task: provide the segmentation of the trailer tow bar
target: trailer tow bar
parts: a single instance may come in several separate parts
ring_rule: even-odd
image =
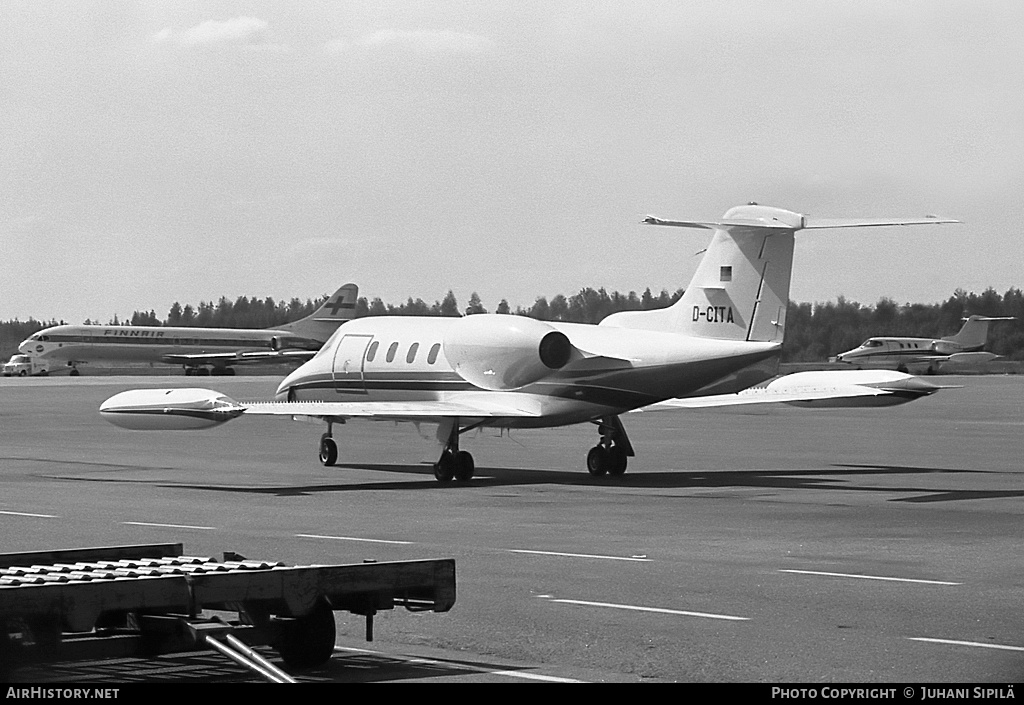
[[[185,620],[188,628],[198,645],[206,644],[241,666],[274,683],[297,683],[295,679],[267,660],[261,655],[232,634],[230,625],[217,622],[205,622],[195,623]],[[227,643],[219,640],[220,635]]]

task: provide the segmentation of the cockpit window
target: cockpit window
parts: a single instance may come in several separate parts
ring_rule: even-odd
[[[869,339],[863,343],[862,347],[866,347],[871,348],[876,347],[880,347],[883,345],[882,341],[873,339]]]

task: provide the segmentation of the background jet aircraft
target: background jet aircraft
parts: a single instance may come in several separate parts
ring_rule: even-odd
[[[965,323],[957,334],[937,339],[902,337],[872,337],[856,348],[836,356],[835,361],[858,365],[890,367],[904,372],[913,367],[920,367],[930,373],[936,372],[943,363],[963,364],[968,363],[977,364],[990,361],[1000,356],[982,350],[987,340],[989,322],[1003,320],[1013,320],[1013,317],[989,317],[973,315],[965,319]]]
[[[233,375],[235,365],[299,362],[311,359],[342,323],[354,317],[358,288],[355,284],[349,283],[341,287],[309,317],[271,329],[253,329],[96,325],[60,325],[39,331],[21,343],[18,350],[51,364],[65,364],[72,368],[70,374],[78,375],[78,364],[101,362],[144,362],[182,365],[186,375]]]
[[[663,310],[617,312],[596,325],[540,321],[515,315],[481,314],[460,318],[374,317],[357,319],[340,328],[316,355],[280,383],[276,402],[243,405],[212,390],[132,390],[113,396],[101,405],[101,414],[114,424],[133,429],[194,428],[216,425],[241,415],[284,415],[320,419],[328,424],[319,444],[320,461],[332,466],[339,457],[332,426],[353,417],[437,422],[438,459],[433,468],[438,481],[469,480],[475,471],[472,455],[459,447],[460,434],[480,427],[533,428],[593,422],[600,438],[587,455],[586,466],[591,475],[622,475],[634,450],[619,415],[672,398],[733,394],[774,377],[785,331],[795,232],[806,229],[944,223],[941,219],[819,221],[785,210],[751,204],[730,209],[719,222],[667,221],[648,217],[647,223],[713,230],[712,240],[679,302]],[[847,372],[833,372],[834,385]]]

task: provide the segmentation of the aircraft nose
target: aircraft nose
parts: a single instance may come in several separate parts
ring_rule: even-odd
[[[291,401],[292,387],[295,380],[296,373],[292,372],[280,383],[275,393],[275,401]]]

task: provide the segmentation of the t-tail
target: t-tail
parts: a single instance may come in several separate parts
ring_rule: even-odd
[[[980,351],[987,342],[989,323],[993,321],[1006,320],[1014,320],[1014,317],[991,317],[972,315],[966,319],[960,331],[955,335],[943,337],[942,340],[952,342],[965,352]]]
[[[783,343],[792,269],[795,233],[799,230],[837,228],[952,223],[959,222],[934,217],[892,220],[872,219],[840,220],[813,219],[799,213],[751,203],[729,209],[719,222],[679,221],[649,217],[644,220],[646,224],[712,230],[714,235],[684,294],[675,304],[663,310],[621,312],[608,317],[602,325],[673,332],[693,337],[742,341]]]
[[[358,286],[353,283],[347,283],[340,288],[319,307],[312,315],[294,322],[280,326],[277,328],[293,332],[299,337],[325,342],[335,331],[340,324],[355,317],[355,313],[358,294]]]

